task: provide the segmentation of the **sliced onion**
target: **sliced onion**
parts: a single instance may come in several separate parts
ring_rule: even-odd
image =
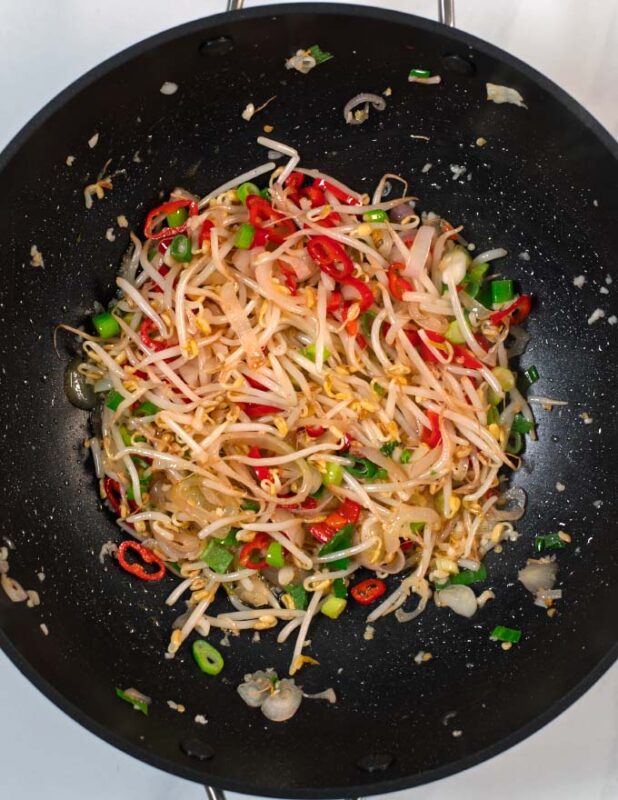
[[[276,722],[282,722],[291,718],[296,712],[302,703],[303,695],[302,691],[295,683],[293,679],[284,679],[279,681],[275,690],[265,698],[261,705],[262,712],[267,719]]]
[[[382,96],[370,93],[360,93],[347,102],[343,109],[343,113],[346,123],[354,125],[362,124],[368,117],[369,104],[371,104],[376,111],[383,111],[386,106],[386,102]],[[355,118],[354,110],[357,106],[365,104],[364,112],[360,119]]]
[[[264,358],[256,335],[236,295],[235,285],[231,282],[227,282],[223,286],[220,293],[221,306],[230,327],[235,331],[238,336],[240,344],[247,356],[247,363],[251,369],[257,369],[262,365]]]
[[[403,275],[409,278],[417,277],[422,271],[426,263],[428,257],[435,232],[435,227],[427,225],[421,225],[417,232],[412,246],[409,253]]]
[[[415,216],[415,207],[410,203],[402,203],[390,209],[389,216],[391,221],[395,223],[401,223],[403,219],[411,216]]]
[[[273,670],[259,670],[254,673],[244,675],[244,682],[237,687],[238,693],[244,702],[249,706],[255,708],[259,707],[263,704],[271,690],[273,685],[273,679],[277,677]]]
[[[80,409],[85,410],[91,410],[95,407],[97,399],[93,386],[89,383],[84,375],[78,370],[82,362],[78,357],[71,360],[65,369],[64,378],[64,391],[67,398],[71,404]]]
[[[435,598],[437,606],[447,606],[456,613],[467,618],[471,618],[477,612],[478,604],[477,599],[473,591],[469,586],[462,585],[447,586],[446,588],[436,593]]]
[[[527,566],[518,572],[518,579],[528,591],[535,595],[542,590],[547,591],[552,589],[557,578],[558,564],[554,561],[544,561],[528,560]]]
[[[27,593],[23,588],[20,583],[6,574],[2,574],[0,577],[0,584],[9,598],[13,602],[22,602],[28,599]]]

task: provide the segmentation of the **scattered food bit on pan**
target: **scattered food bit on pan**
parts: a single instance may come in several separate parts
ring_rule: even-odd
[[[100,563],[103,564],[106,556],[112,557],[115,556],[118,550],[118,547],[113,541],[109,540],[102,545],[102,546],[98,556]]]
[[[272,133],[274,130],[274,126],[269,124],[265,124],[263,127],[263,131],[266,133]]]
[[[452,180],[457,180],[461,178],[465,174],[467,170],[467,166],[461,165],[451,164],[449,168],[452,174]]]
[[[26,604],[28,608],[33,608],[40,605],[40,597],[38,593],[34,590],[26,590],[27,597]]]
[[[573,279],[573,285],[577,288],[578,288],[582,289],[587,280],[585,275],[582,274],[577,276]]]
[[[585,424],[589,425],[593,423],[593,419],[588,412],[584,411],[579,415],[582,420]]]
[[[206,725],[208,721],[206,717],[204,715],[200,714],[196,714],[194,718],[194,722],[200,725]]]
[[[564,492],[566,488],[565,484],[562,483],[558,481],[555,486],[557,492]]]
[[[389,97],[392,95],[392,89],[391,87],[387,87],[384,91],[383,94],[384,96]]]
[[[139,150],[136,150],[131,160],[135,163],[141,163],[142,161]]]
[[[381,96],[370,93],[360,93],[351,99],[345,106],[343,110],[344,118],[347,124],[356,125],[362,124],[368,119],[370,104],[376,111],[383,111],[386,107],[386,102]],[[357,106],[362,106],[362,108],[357,108]]]
[[[39,627],[41,631],[45,636],[49,636],[49,631],[48,626],[44,623],[40,623]]]
[[[518,254],[518,257],[521,261],[528,262],[531,260],[530,254],[526,251],[523,251]]]
[[[175,94],[178,90],[178,84],[169,81],[165,81],[161,86],[159,90],[161,94],[168,96]]]
[[[134,688],[129,688],[125,690],[116,687],[115,690],[117,697],[131,705],[136,710],[147,716],[149,711],[149,706],[152,702],[151,698]]]
[[[39,250],[36,244],[32,244],[30,251],[30,262],[31,266],[36,267],[44,267],[44,260],[42,254]]]
[[[426,136],[427,135],[410,134],[410,138],[428,141],[430,141],[430,137]]]
[[[428,173],[431,169],[433,165],[433,164],[428,162],[422,167],[421,172],[422,173]]]
[[[45,581],[46,576],[44,572],[43,571],[40,571],[37,573],[37,577],[38,579],[41,583]]]
[[[422,650],[421,650],[414,656],[414,662],[418,665],[425,663],[432,659],[433,657],[432,653]]]
[[[618,321],[618,317],[615,315],[611,315],[607,320],[610,325],[616,325]]]
[[[171,700],[167,700],[167,705],[171,710],[175,710],[179,713],[183,713],[186,711],[186,707],[182,704],[176,703],[175,701]]]
[[[568,401],[559,400],[547,397],[542,396],[540,397],[532,397],[528,398],[529,403],[538,404],[542,406],[543,410],[547,411],[551,411],[555,406],[568,406]]]
[[[283,722],[294,716],[301,704],[304,697],[308,699],[323,699],[330,703],[336,703],[337,699],[334,690],[330,688],[318,693],[310,694],[304,694],[301,688],[297,686],[293,678],[280,680],[273,668],[261,670],[245,675],[244,680],[237,688],[238,693],[242,699],[249,707],[260,708],[266,718],[275,722]]]
[[[498,641],[510,645],[518,643],[520,641],[522,633],[520,629],[514,629],[501,625],[497,625],[492,631],[489,638],[493,641]],[[504,649],[511,649],[510,648],[502,648]]]
[[[374,639],[375,632],[375,628],[371,625],[367,625],[364,631],[363,637],[366,641],[370,641]]]
[[[599,292],[602,294],[607,295],[609,294],[609,290],[607,287],[603,286],[601,288],[600,286]]]
[[[72,155],[68,155],[65,161],[65,162],[67,166],[71,167],[75,161],[76,157]]]
[[[476,139],[476,142],[475,142],[478,147],[483,147],[487,142],[486,138],[480,137]]]
[[[410,82],[431,85],[438,85],[442,80],[440,75],[432,75],[430,70],[414,68],[409,71],[408,80]]]
[[[256,108],[254,104],[252,103],[247,104],[247,105],[241,114],[241,117],[246,121],[250,121],[254,115],[258,113],[268,106],[272,101],[276,99],[276,95],[271,97],[262,104]]]
[[[128,224],[129,224],[126,216],[124,215],[119,215],[116,219],[117,224],[121,228],[128,228]]]
[[[105,233],[105,237],[108,241],[113,242],[116,240],[116,235],[115,235],[113,227],[109,227],[106,231]]]
[[[518,572],[518,579],[535,598],[535,604],[544,607],[550,607],[554,601],[562,598],[562,590],[554,588],[558,571],[558,565],[554,556],[537,559],[528,559],[526,566]],[[566,544],[564,539],[560,537],[560,533],[552,533],[542,536],[535,537],[535,548],[541,552],[546,549],[554,550],[563,548]]]
[[[314,67],[327,61],[333,58],[333,54],[322,51],[318,45],[314,45],[306,50],[299,49],[294,56],[290,57],[285,63],[286,69],[294,69],[303,74],[310,72]]]
[[[523,108],[527,108],[524,102],[523,96],[516,90],[510,87],[490,83],[486,83],[487,100],[498,104],[509,103]]]
[[[589,317],[587,321],[588,325],[591,326],[599,320],[605,317],[605,311],[600,308],[596,308]]]
[[[99,138],[99,134],[97,131],[88,141],[88,145],[92,150],[98,144]]]
[[[454,738],[458,738],[461,737],[463,732],[461,730],[457,729],[452,731],[452,735]]]
[[[477,599],[478,607],[483,608],[486,603],[490,600],[495,599],[495,594],[491,589],[487,589],[480,594]]]

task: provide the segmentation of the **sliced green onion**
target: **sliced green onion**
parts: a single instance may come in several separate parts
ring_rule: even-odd
[[[94,328],[96,331],[98,336],[105,339],[114,337],[120,335],[120,326],[117,320],[111,312],[107,311],[93,316],[91,320]]]
[[[560,533],[550,533],[548,534],[535,536],[534,545],[536,552],[540,553],[546,549],[552,550],[555,549],[562,549],[566,547],[566,542],[560,537]]]
[[[504,626],[498,625],[493,630],[490,637],[491,639],[511,643],[516,643],[520,642],[522,631],[517,629],[512,629]]]
[[[463,570],[453,576],[452,574],[445,583],[440,585],[440,589],[448,585],[469,585],[481,582],[487,580],[487,571],[485,566],[482,562],[478,570]]]
[[[115,687],[115,692],[118,697],[129,704],[133,706],[134,709],[138,710],[145,715],[148,716],[148,704],[145,702],[134,698],[128,695],[124,691],[117,687]]]
[[[310,360],[315,362],[317,352],[315,344],[311,344],[306,347],[300,350],[300,354],[306,358]],[[323,361],[325,362],[330,358],[331,354],[330,350],[326,347],[323,347]]]
[[[277,541],[272,541],[269,545],[266,552],[266,561],[269,566],[277,568],[282,568],[285,564],[283,546]]]
[[[145,401],[134,411],[134,415],[139,417],[144,416],[153,416],[159,412],[160,408],[153,403],[149,401]]]
[[[363,213],[363,220],[367,222],[373,223],[377,223],[384,222],[388,221],[388,215],[384,210],[380,209],[376,209]]]
[[[326,471],[321,478],[324,486],[334,485],[335,486],[339,486],[343,481],[343,468],[339,463],[329,462],[326,465]]]
[[[497,366],[492,369],[492,373],[499,383],[502,389],[507,392],[514,388],[515,384],[515,376],[512,371],[505,367]]]
[[[211,537],[199,557],[212,571],[221,574],[226,573],[234,558],[233,554],[216,539]]]
[[[512,430],[508,438],[505,449],[507,453],[515,455],[521,451],[523,447],[523,438],[521,434]]]
[[[308,50],[309,54],[313,57],[317,65],[325,62],[333,58],[332,54],[328,52],[322,51],[319,45],[312,45]]]
[[[401,452],[400,457],[400,463],[405,464],[409,463],[411,459],[412,455],[412,451],[408,449],[405,449]]]
[[[217,649],[204,640],[198,639],[192,644],[192,654],[200,670],[207,674],[214,676],[220,673],[224,665],[224,659]]]
[[[121,403],[125,400],[124,396],[115,390],[111,389],[108,393],[105,404],[107,408],[113,411],[116,411]]]
[[[176,235],[171,243],[169,250],[170,250],[170,254],[175,261],[183,263],[187,263],[191,261],[192,255],[191,248],[191,242],[187,236],[183,234]]]
[[[384,468],[378,468],[378,469],[374,477],[377,480],[384,480],[388,479],[389,475],[387,470]]]
[[[511,430],[518,433],[525,434],[529,433],[534,429],[534,424],[527,419],[520,413],[515,415],[512,423]]]
[[[539,380],[539,373],[535,365],[533,365],[524,371],[523,376],[527,382],[528,386],[532,386],[533,384]]]
[[[514,292],[513,281],[509,280],[493,280],[490,284],[492,300],[493,304],[502,304],[513,300],[514,296]]]
[[[354,525],[348,524],[343,527],[334,535],[332,539],[322,546],[319,551],[320,556],[327,555],[351,547],[352,540],[354,529]],[[346,557],[327,563],[328,568],[334,570],[347,569],[349,565],[349,559]]]
[[[400,446],[401,442],[394,440],[386,443],[380,447],[380,452],[387,457],[392,457],[394,451],[396,447]]]
[[[491,289],[489,284],[486,283],[481,286],[477,293],[475,298],[477,301],[479,303],[486,308],[491,309],[493,304],[492,298]]]
[[[344,578],[336,578],[333,582],[332,588],[332,592],[335,597],[340,598],[347,598],[348,592],[346,584]]]
[[[409,75],[411,77],[427,78],[431,76],[431,71],[429,70],[418,68],[414,68],[410,70]]]
[[[412,533],[422,533],[424,529],[425,523],[423,522],[411,522],[409,525],[410,529]]]
[[[500,414],[495,406],[492,405],[487,412],[487,425],[498,424],[500,419]]]
[[[234,244],[236,248],[243,249],[249,249],[253,242],[255,234],[255,227],[249,223],[243,223],[237,228]]]
[[[375,394],[381,397],[385,396],[386,392],[385,388],[378,384],[374,383],[373,385],[372,383],[372,388]]]
[[[132,434],[124,424],[119,427],[119,432],[122,440],[125,447],[130,447],[132,444]]]
[[[479,263],[471,265],[468,271],[468,275],[469,275],[471,279],[481,284],[490,266],[488,262],[479,262]]]
[[[250,182],[245,182],[238,187],[236,191],[239,200],[245,205],[248,196],[253,195],[260,196],[260,190],[254,183]]]
[[[346,471],[357,477],[371,479],[375,478],[380,470],[377,464],[365,458],[353,458],[353,464],[344,466]]]
[[[158,253],[158,249],[153,247],[149,249],[148,254],[148,260],[151,261],[156,257]]]
[[[226,547],[232,547],[238,544],[236,537],[241,528],[230,528],[229,532],[224,538],[220,540],[220,544]]]
[[[152,481],[152,476],[150,475],[146,477],[141,477],[139,481],[140,487],[140,491],[142,495],[147,492]],[[126,492],[126,496],[128,500],[135,501],[135,497],[133,488],[132,484],[128,486]]]
[[[181,207],[166,215],[167,226],[172,227],[177,227],[183,224],[187,220],[188,216],[188,211],[187,207]]]
[[[304,588],[302,584],[296,585],[291,585],[291,584],[285,587],[286,591],[292,598],[296,610],[306,610],[308,603],[307,591]]]
[[[260,508],[259,502],[251,499],[247,499],[242,501],[240,506],[241,510],[250,510],[248,511],[258,512]]]
[[[377,313],[373,311],[365,311],[360,317],[360,323],[361,329],[363,333],[367,338],[371,338],[371,330],[374,320],[377,315]]]
[[[457,320],[453,320],[448,324],[447,330],[445,334],[445,338],[450,342],[456,344],[461,344],[465,342],[465,338],[461,332],[459,324]]]
[[[344,611],[347,605],[347,600],[344,598],[337,597],[331,593],[326,599],[321,608],[321,613],[332,619],[337,619]]]
[[[473,279],[470,275],[466,275],[460,285],[465,292],[472,298],[476,298],[481,288],[481,284]],[[444,291],[441,293],[444,294]]]
[[[262,198],[263,198],[270,201],[271,197],[270,191],[267,187],[263,189],[259,193]]]

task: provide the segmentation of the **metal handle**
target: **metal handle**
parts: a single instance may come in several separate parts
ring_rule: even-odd
[[[226,800],[225,793],[221,790],[208,786],[204,786],[208,800]],[[241,0],[241,5],[243,1]]]

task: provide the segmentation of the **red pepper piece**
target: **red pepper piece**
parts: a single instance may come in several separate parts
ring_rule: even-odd
[[[419,349],[421,356],[425,362],[434,363],[440,363],[438,359],[421,338],[418,331],[414,330],[406,330],[405,333],[410,342]],[[435,344],[442,344],[445,342],[445,338],[441,335],[433,331],[425,330],[425,334],[430,341]]]
[[[319,542],[323,544],[329,541],[334,536],[335,532],[327,526],[325,522],[318,522],[320,523],[315,523],[309,527],[309,531],[314,538]]]
[[[459,365],[471,369],[479,369],[484,365],[474,356],[470,350],[462,345],[455,344],[452,345],[454,354],[453,361]]]
[[[298,286],[298,280],[296,274],[293,269],[287,266],[280,261],[279,262],[279,268],[285,280],[285,284],[293,296],[297,296]]]
[[[117,552],[117,559],[121,567],[126,571],[145,581],[159,581],[165,576],[166,570],[164,562],[151,550],[147,548],[143,545],[133,540],[125,540],[120,545]],[[140,557],[145,564],[151,564],[156,566],[156,570],[152,572],[146,570],[142,564],[137,562],[128,562],[126,556],[129,550],[135,555]]]
[[[322,271],[337,281],[341,281],[351,276],[353,271],[353,263],[340,244],[327,236],[319,235],[311,238],[307,246],[307,250],[312,259],[321,267]],[[337,265],[341,265],[338,269]]]
[[[270,469],[267,467],[258,466],[254,466],[253,469],[257,479],[260,481],[267,480],[272,480],[272,475]],[[256,459],[262,457],[262,454],[257,446],[251,446],[248,453],[249,457]]]
[[[245,413],[252,419],[261,417],[266,415],[280,413],[282,409],[270,405],[251,403],[239,403],[240,406]]]
[[[347,524],[356,524],[360,516],[361,506],[352,500],[346,498],[336,511],[331,512],[323,522],[315,523],[309,527],[309,532],[319,541],[324,543],[330,540],[335,534],[339,530]]]
[[[402,541],[400,545],[402,552],[406,552],[413,548],[415,545],[415,543],[411,541]]]
[[[264,533],[257,533],[253,541],[245,544],[241,550],[239,556],[239,562],[241,567],[257,570],[265,569],[267,565],[264,552],[270,541],[270,537]]]
[[[359,332],[356,336],[356,340],[358,344],[360,349],[363,350],[367,349],[368,345],[368,344],[363,334]]]
[[[104,490],[107,498],[114,512],[120,517],[121,511],[120,505],[121,503],[121,495],[120,486],[118,482],[109,477],[105,477],[104,482]]]
[[[305,175],[299,172],[292,172],[288,177],[285,182],[286,188],[291,188],[295,191],[298,192],[301,188],[305,180]]]
[[[163,214],[167,215],[183,207],[188,207],[188,212],[189,218],[198,214],[198,207],[196,202],[191,200],[184,199],[165,203],[160,206],[153,209],[148,213],[144,229],[144,234],[145,238],[152,240],[170,239],[177,235],[186,231],[187,227],[187,223],[185,222],[179,226],[171,227],[166,227],[156,232],[152,231],[155,217]]]
[[[264,391],[268,391],[267,387],[266,387],[256,380],[249,376],[245,375],[245,379],[249,384],[253,388]]]
[[[340,292],[332,291],[330,295],[327,305],[327,313],[332,314],[341,309],[343,304],[343,298]]]
[[[308,436],[312,438],[317,438],[321,436],[325,433],[326,429],[321,426],[316,426],[312,427],[306,427],[305,430]]]
[[[163,277],[167,275],[170,271],[170,269],[167,265],[163,264],[158,269],[159,274]],[[159,293],[163,293],[163,289],[157,284],[151,281],[152,287],[151,291]]]
[[[382,580],[375,578],[369,578],[357,584],[351,588],[350,593],[355,601],[362,605],[368,605],[374,602],[386,592],[386,585]]]
[[[342,447],[340,448],[340,452],[347,452],[350,448],[354,442],[354,439],[347,433],[345,433],[344,438],[344,443]]]
[[[267,232],[267,241],[271,241],[277,243],[282,243],[285,238],[296,231],[296,227],[292,221],[279,212],[274,209],[271,204],[263,198],[257,195],[249,195],[246,200],[246,204],[249,211],[249,222],[257,228],[264,228]]]
[[[172,241],[172,238],[167,239],[159,240],[157,247],[158,252],[164,256]]]
[[[358,293],[360,298],[359,303],[361,313],[365,311],[373,305],[374,301],[374,296],[369,287],[363,281],[351,276],[340,280],[343,285],[352,286]]]
[[[335,227],[341,222],[341,216],[336,212],[331,212],[324,218],[319,220],[315,220],[316,224],[322,227],[330,228]]]
[[[305,197],[309,199],[311,204],[311,208],[316,208],[326,205],[326,199],[323,191],[316,186],[312,185],[303,189],[300,193],[301,197]]]
[[[308,497],[302,502],[301,507],[304,509],[311,510],[316,508],[318,504],[316,498]]]
[[[205,241],[210,241],[211,230],[214,226],[214,223],[210,220],[204,220],[200,232],[198,242],[199,240],[199,246],[201,247]]]
[[[404,292],[414,291],[413,285],[399,274],[404,268],[404,264],[400,262],[396,262],[391,264],[388,271],[388,282],[390,294],[396,300],[401,301]]]
[[[509,317],[510,317],[513,324],[517,325],[524,321],[529,316],[531,308],[531,297],[527,295],[522,295],[507,307],[490,315],[489,319],[495,326]]]
[[[140,336],[142,341],[145,346],[157,352],[165,349],[170,346],[168,342],[164,340],[153,339],[152,334],[158,331],[158,329],[154,322],[148,318],[145,318],[141,324],[140,329]]]
[[[330,192],[334,197],[344,204],[358,206],[362,205],[361,201],[344,190],[322,178],[318,178],[314,180],[313,186],[325,192],[326,191]]]
[[[431,429],[423,428],[421,437],[421,441],[431,449],[437,446],[442,440],[442,436],[439,424],[439,413],[430,410],[425,413],[431,423]]]

